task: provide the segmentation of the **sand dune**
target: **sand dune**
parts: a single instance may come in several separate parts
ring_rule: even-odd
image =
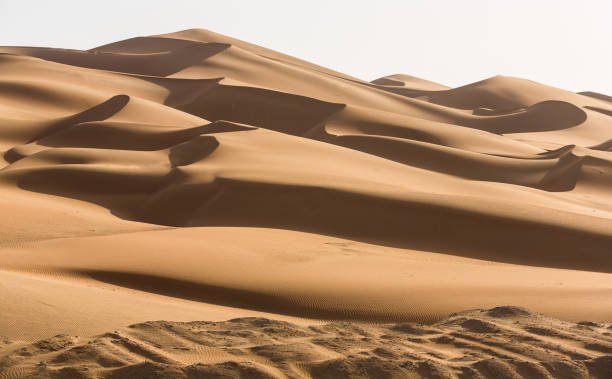
[[[182,376],[231,372],[245,375],[306,377],[427,375],[443,377],[466,376],[597,376],[609,368],[608,338],[603,326],[581,328],[566,322],[612,320],[612,107],[609,96],[589,92],[573,93],[527,80],[498,76],[455,89],[400,73],[369,82],[236,39],[199,29],[163,35],[133,38],[84,51],[29,47],[0,47],[0,202],[4,210],[0,225],[0,335],[12,341],[0,350],[0,378],[26,377],[38,369],[41,376],[60,370],[68,377],[87,366],[92,376],[129,377],[131,372],[171,373]],[[229,328],[227,336],[257,327],[260,321],[298,334],[275,336],[265,329],[255,340],[219,340],[206,351],[184,330]],[[565,321],[554,321],[530,314],[516,324],[476,311],[448,318],[450,313],[509,304],[521,306]],[[391,326],[368,323],[435,323],[435,334],[405,338]],[[345,324],[308,328],[322,320],[352,320],[368,331],[369,342],[359,342],[352,326]],[[315,342],[347,334],[354,339],[331,348]],[[404,352],[389,351],[381,335],[394,339]],[[131,338],[162,339],[147,348]],[[217,324],[180,324],[196,320],[225,321]],[[171,350],[178,340],[190,345],[179,352]],[[236,326],[226,319],[249,316]],[[408,365],[396,363],[409,350]],[[182,330],[180,337],[167,334],[173,327]],[[471,328],[490,328],[486,336]],[[166,319],[165,323],[127,325]],[[119,328],[121,337],[104,333]],[[85,337],[52,337],[60,333]]]
[[[455,314],[431,326],[408,323],[374,325],[339,323],[305,326],[258,317],[239,318],[218,322],[197,321],[184,323],[162,321],[141,323],[88,338],[77,337],[64,334],[30,344],[5,342],[4,353],[0,358],[0,367],[8,375],[56,375],[60,377],[81,377],[102,376],[109,378],[160,377],[186,378],[209,377],[281,378],[306,376],[316,378],[369,377],[391,378],[402,377],[451,378],[464,377],[509,378],[607,378],[612,368],[612,358],[605,354],[612,352],[612,340],[609,325],[586,322],[574,324],[544,317],[516,307],[498,307],[487,310],[477,310]]]

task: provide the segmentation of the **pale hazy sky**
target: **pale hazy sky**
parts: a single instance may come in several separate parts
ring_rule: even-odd
[[[522,77],[573,91],[590,90],[612,95],[612,0],[553,1],[539,0],[524,1],[414,0],[343,1],[201,0],[184,1],[176,0],[69,1],[55,0],[0,0],[0,45],[41,46],[84,49],[136,36],[164,33],[198,27],[207,29],[280,51],[368,81],[395,73],[405,73],[453,86],[459,86],[498,74]]]

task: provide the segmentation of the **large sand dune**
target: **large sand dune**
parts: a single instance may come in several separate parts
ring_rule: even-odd
[[[309,338],[302,363],[294,368],[248,357],[228,366],[265,375],[333,375],[335,368],[320,363],[333,358],[358,377],[361,361],[314,346],[312,340],[349,326],[329,326],[317,332],[304,327],[323,320],[352,320],[358,322],[441,322],[437,334],[454,324],[449,313],[512,304],[568,321],[612,321],[612,104],[609,96],[591,92],[573,93],[523,79],[497,76],[456,89],[401,73],[366,82],[277,52],[201,29],[164,35],[134,38],[85,51],[27,47],[0,47],[0,255],[0,335],[10,341],[2,354],[9,379],[26,375],[30,369],[9,357],[18,346],[62,334],[84,336],[108,347],[113,336],[100,334],[150,320],[189,321],[254,317],[291,322],[293,330]],[[434,368],[451,377],[461,371],[447,360],[465,360],[446,336],[426,340],[439,366],[388,366],[388,353],[379,354],[373,369],[425,376]],[[221,352],[212,351],[189,359],[157,351],[162,358],[151,360],[171,366],[136,366],[142,358],[116,357],[126,369],[102,371],[127,378],[131,370],[179,370],[185,376],[192,358],[211,365],[202,370],[226,370]],[[610,352],[576,345],[587,337],[557,332],[545,343],[559,343],[588,362],[579,367],[584,375],[597,375]],[[464,370],[499,370],[508,363],[482,360],[500,356],[480,351]],[[260,350],[289,361],[292,353],[266,348],[266,335],[250,352],[271,360]],[[515,347],[501,359],[553,362],[548,355],[520,359]],[[539,370],[556,376],[554,368],[522,363],[507,370]],[[513,329],[496,340],[537,342]],[[71,353],[64,366],[99,364]],[[141,325],[147,335],[167,334],[167,326],[153,324],[155,331]],[[478,345],[481,337],[459,335],[457,339]],[[87,340],[61,337],[68,347]],[[379,340],[370,347],[386,350]],[[375,336],[384,330],[372,325]],[[412,360],[432,359],[418,354]]]

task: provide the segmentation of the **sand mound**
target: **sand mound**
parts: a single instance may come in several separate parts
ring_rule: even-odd
[[[0,355],[0,367],[13,378],[31,377],[136,378],[187,378],[210,377],[272,378],[289,377],[336,378],[393,378],[397,377],[436,378],[480,377],[493,378],[545,378],[560,377],[583,378],[608,378],[612,356],[600,347],[612,348],[612,340],[604,325],[589,328],[537,315],[517,307],[498,307],[490,310],[462,312],[431,327],[404,324],[388,325],[368,325],[339,323],[311,326],[300,326],[292,323],[264,318],[250,317],[218,322],[174,322],[162,321],[141,323],[90,338],[71,337],[62,335],[30,344],[9,344]],[[551,328],[558,332],[554,335],[537,333],[537,328]],[[507,318],[519,314],[519,319]]]

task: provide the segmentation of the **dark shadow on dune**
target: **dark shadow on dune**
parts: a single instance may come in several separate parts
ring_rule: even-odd
[[[164,88],[168,91],[168,95],[164,101],[164,105],[172,108],[179,109],[192,104],[195,100],[204,96],[215,89],[224,78],[220,77],[205,79],[189,79],[169,77],[148,76],[138,78]]]
[[[559,158],[567,154],[572,152],[576,147],[575,143],[570,145],[566,145],[559,148],[553,150],[549,150],[538,154],[532,158],[530,159],[544,159]]]
[[[293,135],[302,135],[334,114],[344,108],[344,104],[326,102],[307,97],[279,92],[265,89],[224,85],[217,85],[214,89],[188,103],[178,106],[177,109],[206,119],[211,121],[224,120],[261,127],[271,130]]]
[[[237,132],[255,130],[258,128],[252,126],[223,120],[217,120],[209,124],[208,124],[201,134],[225,133],[232,132]]]
[[[578,94],[589,97],[604,101],[612,104],[612,97],[607,95],[594,92],[590,91],[587,91],[583,92],[579,92]]]
[[[330,140],[331,143],[367,153],[410,166],[448,174],[472,180],[506,183],[530,187],[554,192],[569,191],[575,187],[580,169],[581,158],[573,156],[566,151],[558,156],[529,158],[519,158],[495,156],[485,157],[481,154],[419,142],[409,139],[390,138],[385,136],[369,135],[340,135]]]
[[[130,101],[130,97],[126,95],[117,95],[97,105],[86,110],[71,116],[63,118],[52,124],[40,133],[26,143],[32,143],[69,129],[78,124],[89,122],[102,121],[111,117],[123,109]],[[25,157],[14,148],[10,148],[4,155],[4,159],[9,163],[13,163]]]
[[[136,174],[132,171],[108,170],[87,167],[86,164],[68,164],[50,168],[26,171],[17,177],[17,186],[25,190],[86,201],[107,208],[111,213],[120,218],[132,221],[142,221],[139,217],[144,198],[159,188],[164,186],[170,174],[158,175],[146,172]]]
[[[198,44],[206,44],[206,42],[202,42],[180,39],[149,36],[145,37],[136,37],[100,46],[87,50],[87,52],[98,54],[103,53],[126,54],[156,54],[177,51],[191,47]]]
[[[121,167],[102,167],[94,165],[88,165],[86,160],[80,159],[79,154],[71,151],[57,153],[46,158],[54,160],[58,165],[50,167],[35,168],[18,173],[16,177],[17,186],[25,190],[78,199],[100,205],[108,209],[118,217],[134,221],[142,221],[150,197],[168,186],[173,186],[187,177],[177,168],[198,162],[214,152],[219,144],[213,133],[221,133],[247,131],[255,129],[225,121],[221,121],[210,124],[155,136],[160,138],[126,138],[126,132],[113,135],[117,140],[100,139],[102,143],[95,144],[96,133],[92,136],[87,133],[94,129],[82,123],[87,139],[78,133],[74,142],[89,141],[89,145],[94,144],[96,149],[104,147],[116,149],[123,147],[127,150],[133,150],[137,147],[145,151],[170,148],[168,155],[168,160],[171,167],[167,170],[145,169],[137,172]],[[108,133],[103,129],[101,134],[108,138]]]
[[[322,307],[293,300],[289,298],[251,290],[226,287],[152,275],[129,272],[103,271],[78,271],[98,281],[123,287],[171,297],[225,306],[294,316],[333,320],[338,319],[368,319],[374,321],[394,321],[401,318],[383,311],[377,314],[375,311],[361,312],[357,309],[344,310],[326,306]]]
[[[423,98],[424,94],[436,91],[428,91],[420,90],[409,88],[398,86],[393,86],[388,84],[386,85],[376,85],[372,88],[374,88],[394,94],[403,96],[409,98]]]
[[[538,184],[538,188],[552,192],[570,191],[574,189],[579,180],[581,171],[585,158],[568,153],[560,157],[555,166],[550,169]]]
[[[225,120],[255,127],[259,127],[287,134],[302,136],[314,127],[320,124],[334,114],[344,109],[345,104],[333,103],[312,98],[268,89],[243,86],[220,84],[220,79],[192,80],[169,78],[143,78],[143,79],[164,87],[170,92],[164,104],[184,112],[212,121],[220,121]]]
[[[62,148],[70,147],[138,151],[153,151],[166,149],[194,139],[201,135],[252,130],[256,128],[221,120],[208,124],[189,128],[171,127],[164,125],[156,125],[120,122],[87,122],[68,127],[58,132],[36,141],[37,145]]]
[[[531,106],[522,111],[510,110],[510,114],[498,114],[494,116],[485,116],[460,122],[466,126],[498,134],[525,133],[543,132],[567,129],[580,125],[587,119],[587,114],[580,108],[572,104],[561,101],[551,100],[538,103]]]
[[[190,128],[179,128],[171,129],[165,126],[136,124],[119,122],[107,123],[87,122],[78,124],[42,139],[36,141],[37,145],[52,147],[64,148],[68,147],[141,151],[153,151],[165,149],[192,139],[207,131],[208,125],[203,125]]]
[[[589,147],[590,149],[604,151],[611,151],[612,149],[612,139],[610,139],[600,144],[593,146]]]
[[[601,113],[605,115],[610,116],[612,117],[612,111],[597,107],[591,106],[584,106],[584,108],[597,112]]]
[[[25,156],[14,148],[10,148],[12,149],[7,150],[3,155],[4,160],[8,163],[11,164],[24,158]]]
[[[74,66],[125,73],[155,76],[167,76],[202,62],[202,61],[226,50],[231,45],[219,43],[208,43],[162,38],[145,38],[152,40],[149,45],[143,46],[144,52],[138,51],[127,53],[101,51],[100,48],[88,51],[39,48],[33,51],[29,51],[27,55],[46,60]],[[156,49],[154,44],[160,44]]]
[[[173,167],[190,165],[203,159],[212,153],[219,146],[219,142],[214,136],[204,135],[192,139],[186,142],[180,144],[170,149],[169,159]]]
[[[395,80],[385,77],[371,81],[370,83],[378,85],[387,86],[397,86],[402,87],[404,86],[404,82],[397,80]]]
[[[127,105],[130,100],[130,97],[126,95],[117,95],[93,107],[74,115],[63,119],[55,123],[38,135],[27,142],[30,143],[39,139],[44,138],[53,134],[80,123],[105,120],[111,117],[123,109]]]
[[[316,233],[381,245],[434,252],[515,264],[604,272],[612,272],[612,265],[609,259],[612,236],[557,224],[542,223],[520,218],[516,219],[461,208],[461,196],[456,199],[458,205],[444,205],[423,201],[396,199],[326,188],[301,186],[217,178],[211,181],[194,181],[178,166],[165,175],[146,173],[114,172],[61,167],[31,172],[17,179],[19,187],[28,190],[88,201],[107,208],[119,218],[168,226],[226,226],[274,228]],[[559,185],[552,177],[547,184],[552,187]],[[212,152],[214,141],[206,141]],[[573,171],[572,160],[565,169]]]
[[[232,226],[276,228],[317,233],[382,245],[436,252],[501,262],[538,266],[577,269],[612,273],[608,255],[612,237],[583,230],[520,219],[514,219],[466,210],[461,208],[408,200],[391,199],[325,188],[285,185],[222,179],[207,183],[195,184],[176,181],[155,195],[146,207],[145,220],[158,224],[174,226]]]

